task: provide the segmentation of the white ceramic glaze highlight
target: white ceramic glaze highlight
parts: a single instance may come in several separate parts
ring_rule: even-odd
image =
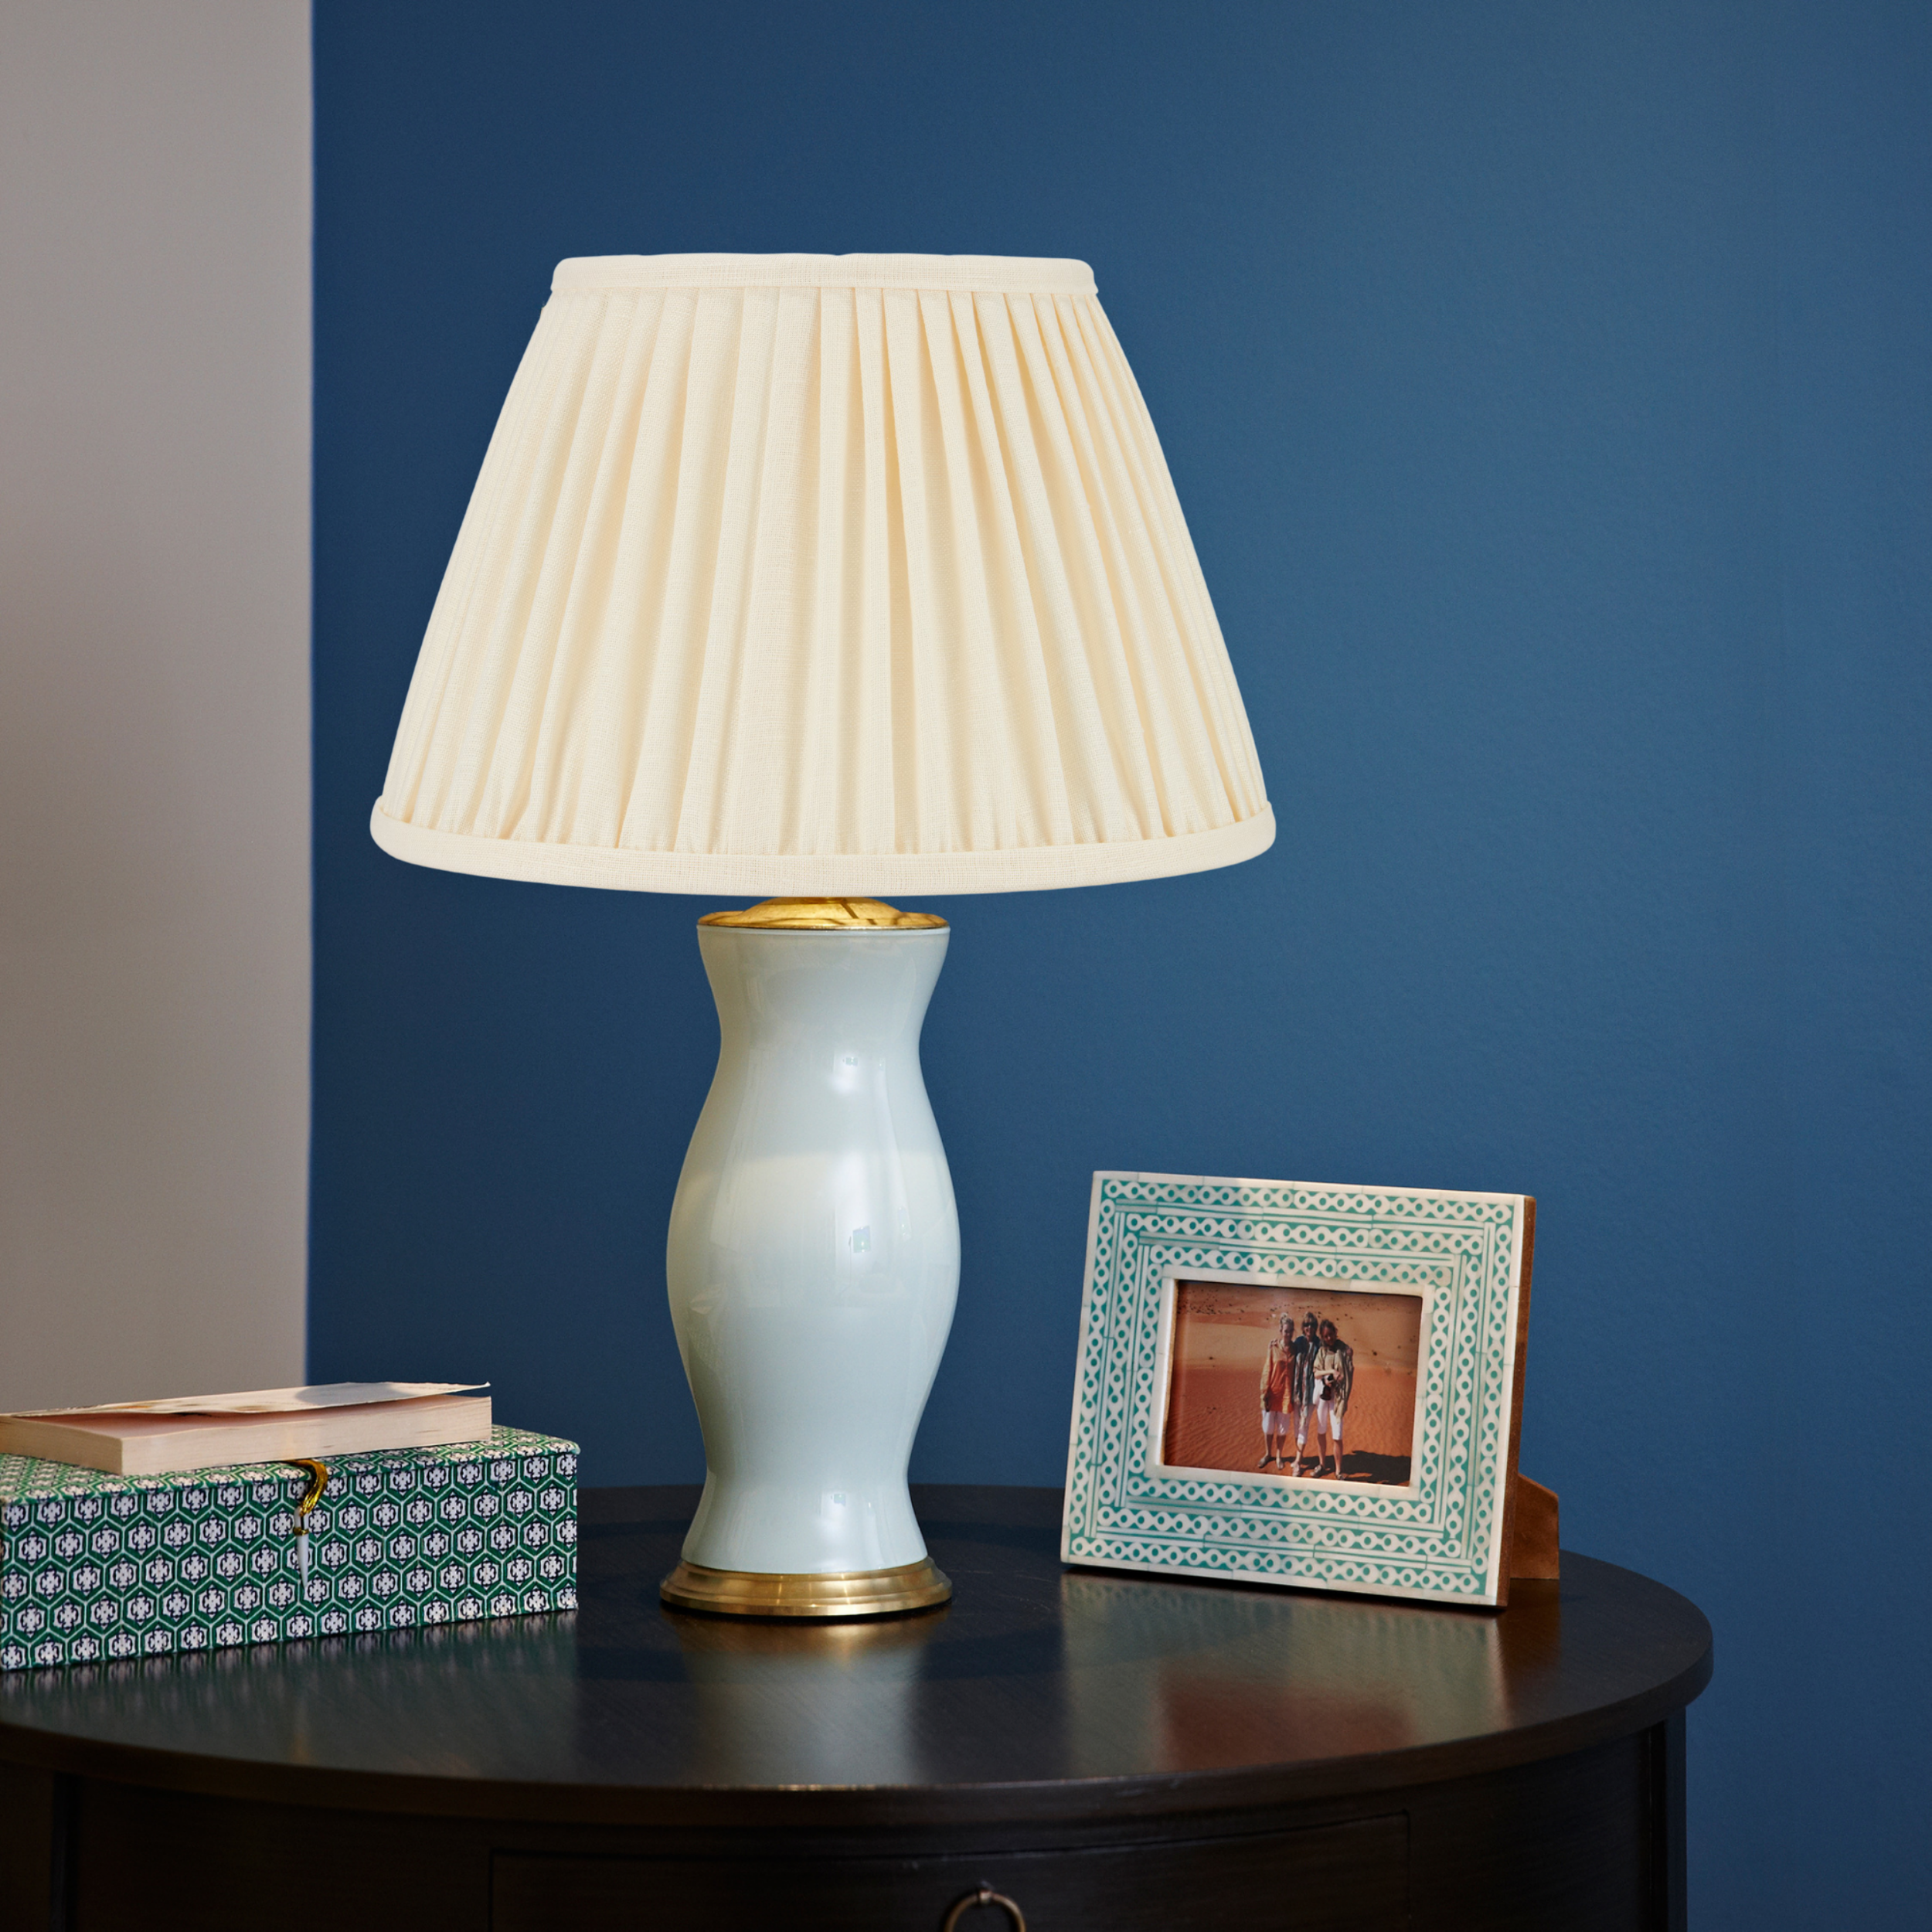
[[[720,1019],[720,1060],[685,1162],[672,1215],[667,1259],[672,1314],[705,1438],[708,1470],[703,1498],[682,1551],[686,1560],[721,1570],[816,1574],[915,1563],[926,1554],[905,1484],[909,1451],[950,1327],[958,1276],[958,1226],[949,1172],[918,1063],[919,1031],[950,937],[947,930],[816,932],[699,927],[698,939]]]

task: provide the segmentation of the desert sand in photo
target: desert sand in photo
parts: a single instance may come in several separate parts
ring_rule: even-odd
[[[1279,1315],[1288,1313],[1298,1329],[1304,1311],[1336,1323],[1340,1337],[1354,1349],[1355,1379],[1344,1426],[1343,1480],[1401,1485],[1410,1479],[1421,1304],[1420,1297],[1333,1288],[1311,1289],[1184,1281],[1178,1282],[1171,1393],[1163,1458],[1168,1466],[1255,1472],[1263,1451],[1259,1389],[1262,1368]],[[1317,1450],[1312,1423],[1305,1449],[1311,1459]]]

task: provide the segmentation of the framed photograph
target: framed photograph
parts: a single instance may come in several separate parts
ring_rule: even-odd
[[[1500,1608],[1507,1600],[1535,1205],[1529,1196],[1104,1172],[1093,1186],[1061,1553],[1070,1563]]]

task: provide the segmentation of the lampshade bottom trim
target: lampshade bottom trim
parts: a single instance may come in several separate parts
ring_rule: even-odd
[[[417,826],[387,814],[379,800],[371,816],[375,842],[392,856],[424,866],[493,877],[593,887],[732,896],[858,896],[943,895],[1055,889],[1130,882],[1219,868],[1259,855],[1274,843],[1276,823],[1267,804],[1246,819],[1209,830],[1156,838],[950,852],[858,854],[737,854],[591,847],[453,832]]]

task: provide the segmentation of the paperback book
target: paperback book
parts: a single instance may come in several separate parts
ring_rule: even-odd
[[[486,1385],[351,1383],[162,1399],[0,1414],[0,1454],[70,1463],[116,1475],[156,1475],[249,1463],[335,1457],[362,1452],[481,1441],[489,1436],[493,1417]]]

